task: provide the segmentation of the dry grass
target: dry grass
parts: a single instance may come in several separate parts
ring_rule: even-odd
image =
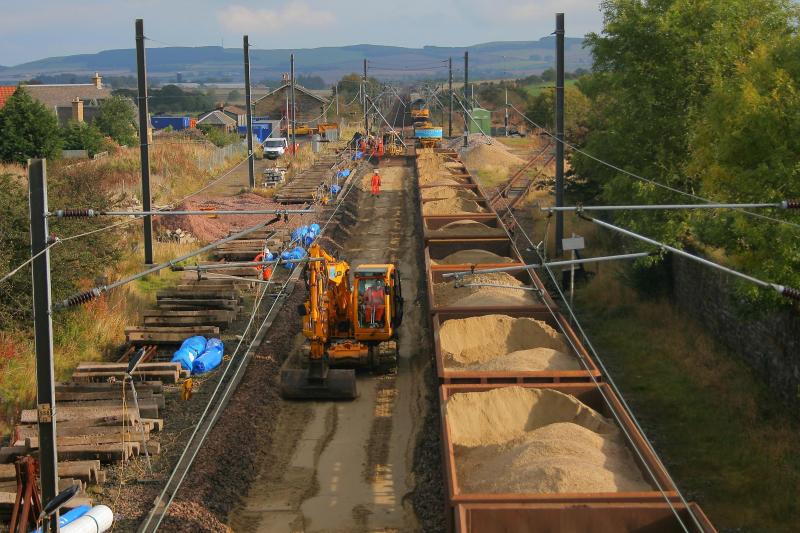
[[[98,299],[67,312],[54,325],[54,344],[55,376],[58,381],[68,379],[79,362],[106,360],[117,354],[124,341],[124,328],[138,322],[142,310],[153,303],[157,291],[174,285],[180,278],[180,273],[165,269],[159,273],[146,277],[114,290]],[[0,435],[7,433],[21,409],[32,407],[35,401],[35,367],[34,348],[30,330],[13,332],[0,332],[0,399],[2,403],[0,410]],[[142,254],[127,254],[117,265],[107,271],[107,276],[111,281],[144,269]],[[154,261],[163,262],[195,249],[200,245],[154,242]],[[94,284],[87,281],[85,290]]]
[[[275,187],[263,188],[254,188],[251,192],[260,196],[264,198],[268,198],[269,199],[274,197],[277,192],[280,188],[280,185]]]
[[[14,163],[6,163],[0,162],[0,175],[8,174],[14,178],[22,180],[27,180],[27,172],[26,168],[22,165]]]
[[[152,146],[150,152],[151,184],[152,197],[155,204],[165,204],[185,196],[198,189],[239,162],[238,158],[230,158],[216,168],[206,168],[199,165],[200,161],[205,160],[217,149],[209,143],[171,143]],[[122,193],[139,198],[141,197],[140,180],[140,156],[138,148],[121,148],[109,157],[94,161],[88,161],[77,164],[56,164],[54,171],[66,175],[71,173],[90,174],[100,187],[113,194]]]
[[[105,359],[113,355],[124,339],[124,328],[135,319],[138,299],[130,289],[123,288],[68,312],[54,324],[54,346],[55,380],[66,380],[80,361],[95,361]],[[0,350],[5,356],[0,364],[0,397],[3,406],[0,410],[0,434],[6,433],[22,408],[32,407],[35,402],[36,381],[34,347],[30,331],[0,333]]]

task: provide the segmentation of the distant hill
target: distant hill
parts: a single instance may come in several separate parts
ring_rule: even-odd
[[[441,70],[431,69],[452,56],[455,69],[462,70],[464,48],[430,46],[411,48],[363,44],[359,45],[294,50],[297,74],[319,75],[329,83],[348,73],[360,72],[365,56],[370,62],[370,74],[383,79],[446,78],[446,67]],[[175,81],[178,72],[184,81],[241,81],[243,77],[242,54],[241,48],[203,47],[168,47],[147,49],[148,76],[154,81]],[[540,72],[554,65],[554,36],[549,36],[536,41],[489,42],[470,46],[470,78],[519,77]],[[14,82],[39,76],[66,73],[87,77],[96,72],[109,76],[127,76],[136,74],[135,49],[104,50],[97,53],[47,58],[1,69],[1,82]],[[279,78],[281,73],[289,71],[289,49],[260,50],[252,49],[251,54],[251,74],[254,81]],[[582,48],[583,38],[566,38],[566,70],[591,67],[590,50]]]

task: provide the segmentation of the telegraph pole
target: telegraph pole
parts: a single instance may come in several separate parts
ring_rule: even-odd
[[[465,51],[464,56],[464,88],[463,92],[464,102],[464,112],[463,116],[464,120],[464,147],[466,148],[468,145],[468,137],[469,133],[468,126],[468,110],[467,106],[468,102],[467,96],[468,78],[468,51]]]
[[[368,137],[369,135],[368,102],[367,104],[367,61],[366,57],[363,61],[363,104],[365,127],[365,136]]]
[[[290,89],[291,101],[291,117],[292,131],[291,136],[293,157],[296,157],[296,115],[295,92],[295,78],[294,55],[293,52],[290,56],[290,81],[291,85]]]
[[[450,57],[448,61],[449,73],[449,109],[448,132],[448,137],[452,139],[452,125],[453,103],[453,89],[452,84],[453,80],[452,73],[452,57]]]
[[[556,96],[555,100],[556,150],[555,163],[556,177],[555,181],[556,193],[556,206],[561,208],[564,204],[564,82],[564,44],[565,36],[564,13],[556,13]],[[561,256],[562,250],[562,241],[564,234],[563,213],[557,211],[556,216],[555,236],[556,254]]]
[[[505,105],[504,126],[505,136],[508,137],[509,122],[508,109],[508,95],[507,86],[505,89]]]
[[[136,35],[138,92],[139,130],[142,192],[142,203],[143,211],[151,211],[151,206],[149,153],[148,120],[148,107],[147,84],[145,57],[145,39],[143,29],[143,19],[137,19],[135,23]],[[143,218],[144,246],[144,263],[149,265],[153,263],[152,228],[152,216],[148,215]]]
[[[255,178],[254,161],[253,142],[252,113],[250,74],[249,43],[248,35],[243,35],[244,64],[245,87],[246,107],[247,137],[248,159],[248,168],[249,186],[251,190],[255,188]]]
[[[52,341],[50,263],[49,250],[37,256],[41,252],[48,246],[48,225],[46,215],[48,209],[46,171],[46,161],[42,159],[28,160],[31,252],[35,258],[32,262],[32,275],[36,368],[40,474],[41,478],[42,501],[45,505],[58,494],[58,475],[56,441],[56,421],[53,348]],[[51,518],[50,531],[57,531],[58,513]]]
[[[338,121],[339,114],[339,109],[338,88],[338,81],[337,81],[334,86],[335,104],[335,105],[337,120]]]

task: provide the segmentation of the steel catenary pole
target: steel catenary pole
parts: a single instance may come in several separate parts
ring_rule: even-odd
[[[32,275],[37,394],[37,410],[39,442],[40,479],[43,505],[49,503],[58,493],[58,471],[56,441],[56,419],[52,333],[50,266],[49,250],[40,253],[48,247],[48,226],[46,214],[48,210],[46,172],[46,161],[42,159],[28,160],[31,250],[32,256]],[[57,512],[50,520],[50,531],[57,531],[58,517]]]
[[[255,188],[255,176],[254,163],[253,140],[252,113],[250,74],[249,42],[248,35],[243,35],[244,68],[245,86],[247,135],[248,165],[248,171],[249,185],[250,189]]]
[[[564,206],[564,76],[564,42],[565,36],[564,13],[556,13],[556,83],[555,114],[556,154],[555,161],[556,169],[556,207]],[[562,251],[562,241],[564,233],[563,213],[557,211],[556,216],[555,236],[556,254],[560,255]]]
[[[137,19],[135,23],[136,37],[138,91],[139,131],[141,168],[142,203],[144,211],[151,211],[150,179],[148,124],[149,122],[145,52],[145,39],[143,29],[143,19]],[[144,248],[144,264],[153,264],[152,225],[152,216],[146,216],[143,220]]]

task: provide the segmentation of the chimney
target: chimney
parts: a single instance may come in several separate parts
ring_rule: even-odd
[[[96,72],[92,78],[94,84],[97,89],[102,89],[102,76],[101,76]]]
[[[84,122],[84,102],[77,96],[72,102],[72,118],[75,122],[80,123]]]

